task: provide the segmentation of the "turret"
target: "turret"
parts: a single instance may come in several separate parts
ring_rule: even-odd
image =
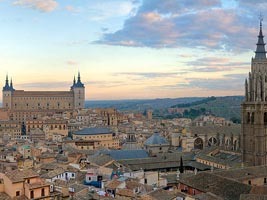
[[[6,75],[5,86],[3,87],[3,91],[7,91],[11,88],[9,86],[8,75]]]
[[[15,91],[14,87],[13,89],[13,84],[12,79],[11,77],[10,85],[10,89],[11,91]]]
[[[84,85],[81,81],[80,72],[78,72],[78,79],[76,85],[75,83],[75,87],[80,87],[84,88]]]
[[[8,74],[7,76],[6,74],[5,86],[3,88],[2,95],[3,95],[2,97],[3,101],[2,103],[2,107],[9,109],[11,109],[12,105],[12,94],[14,90],[12,80],[11,81],[9,86]]]
[[[78,74],[77,83],[75,78],[74,76],[73,84],[71,88],[72,92],[73,90],[74,96],[74,107],[75,109],[84,108],[85,94],[85,89],[84,85],[81,81],[80,71],[79,73],[78,71]]]

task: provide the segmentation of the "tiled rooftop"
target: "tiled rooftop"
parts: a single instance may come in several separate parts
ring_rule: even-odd
[[[237,168],[236,169],[234,168],[226,170],[215,171],[214,174],[219,175],[223,177],[226,177],[234,179],[240,181],[253,178],[260,177],[267,177],[267,166],[255,166],[251,167]]]
[[[251,188],[251,186],[223,177],[214,174],[214,173],[201,172],[196,175],[186,176],[187,177],[182,176],[180,179],[180,182],[190,187],[194,188],[203,192],[210,192],[214,194],[224,198],[226,200],[234,200],[239,199],[240,194],[245,194],[250,192]]]
[[[28,170],[14,170],[6,172],[5,175],[13,182],[20,182],[24,181],[25,177],[26,178],[38,177],[39,175],[39,174],[31,169],[26,169]]]

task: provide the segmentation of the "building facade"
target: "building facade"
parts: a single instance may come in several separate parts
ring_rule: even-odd
[[[252,166],[255,165],[267,165],[267,61],[265,48],[264,37],[262,33],[262,19],[260,23],[260,28],[255,56],[251,62],[251,71],[248,78],[245,82],[245,100],[242,104],[242,126],[241,130],[242,134],[242,159],[244,164]]]
[[[73,138],[73,141],[71,141],[72,144],[75,148],[83,150],[88,150],[97,149],[101,147],[108,148],[116,149],[120,148],[119,138],[109,129],[107,128],[84,128],[84,129],[77,131],[76,132],[72,134]]]
[[[85,89],[84,85],[81,81],[80,72],[78,74],[77,82],[74,76],[73,84],[70,89],[70,91],[33,91],[15,90],[13,86],[12,79],[9,83],[8,77],[6,77],[5,85],[2,91],[3,98],[2,107],[8,110],[15,112],[22,112],[26,110],[28,111],[41,111],[46,110],[44,111],[57,110],[70,110],[84,108],[85,96]]]

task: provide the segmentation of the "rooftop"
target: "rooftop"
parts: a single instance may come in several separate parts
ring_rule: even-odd
[[[102,152],[107,155],[108,155],[114,159],[115,160],[133,159],[135,159],[145,158],[149,157],[147,151],[143,150],[107,150]]]
[[[239,181],[243,181],[243,180],[255,178],[260,177],[267,177],[267,166],[251,166],[253,167],[238,168],[234,169],[236,168],[220,171],[215,171],[214,174],[219,175],[223,177],[231,178],[236,180]]]
[[[26,169],[28,170],[14,170],[8,171],[4,174],[14,183],[15,182],[21,182],[25,180],[23,179],[37,177],[40,175],[38,173],[30,169]]]
[[[74,133],[72,134],[77,135],[90,135],[105,134],[110,134],[113,132],[108,128],[84,128],[84,129],[77,131]]]
[[[226,200],[234,200],[239,199],[240,194],[247,194],[251,191],[251,186],[241,183],[237,181],[220,176],[217,175],[213,173],[201,172],[196,175],[186,176],[182,176],[180,180],[180,182],[188,186],[201,191],[204,192],[209,192],[219,196]]]
[[[145,141],[145,145],[162,145],[166,144],[164,145],[169,145],[169,142],[163,137],[159,135],[161,134],[157,133],[155,133]]]

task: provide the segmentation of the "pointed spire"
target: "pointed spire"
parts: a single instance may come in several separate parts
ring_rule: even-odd
[[[80,73],[80,71],[78,71],[78,78],[77,82],[81,82]]]
[[[84,87],[84,85],[81,81],[80,70],[78,73],[77,81],[74,87],[79,87],[77,88]]]
[[[10,89],[9,84],[8,78],[8,74],[6,75],[5,86],[3,87],[3,91],[8,91]]]
[[[264,37],[262,33],[262,24],[263,18],[260,14],[260,29],[258,37],[257,47],[255,53],[255,59],[266,59],[266,54],[265,47],[264,38],[263,40]]]
[[[13,88],[13,84],[12,79],[11,77],[10,86],[10,90],[14,91],[16,89]]]
[[[73,83],[73,87],[76,83],[76,80],[74,75]]]
[[[9,83],[8,78],[8,74],[6,74],[6,86],[9,86],[8,81]]]

